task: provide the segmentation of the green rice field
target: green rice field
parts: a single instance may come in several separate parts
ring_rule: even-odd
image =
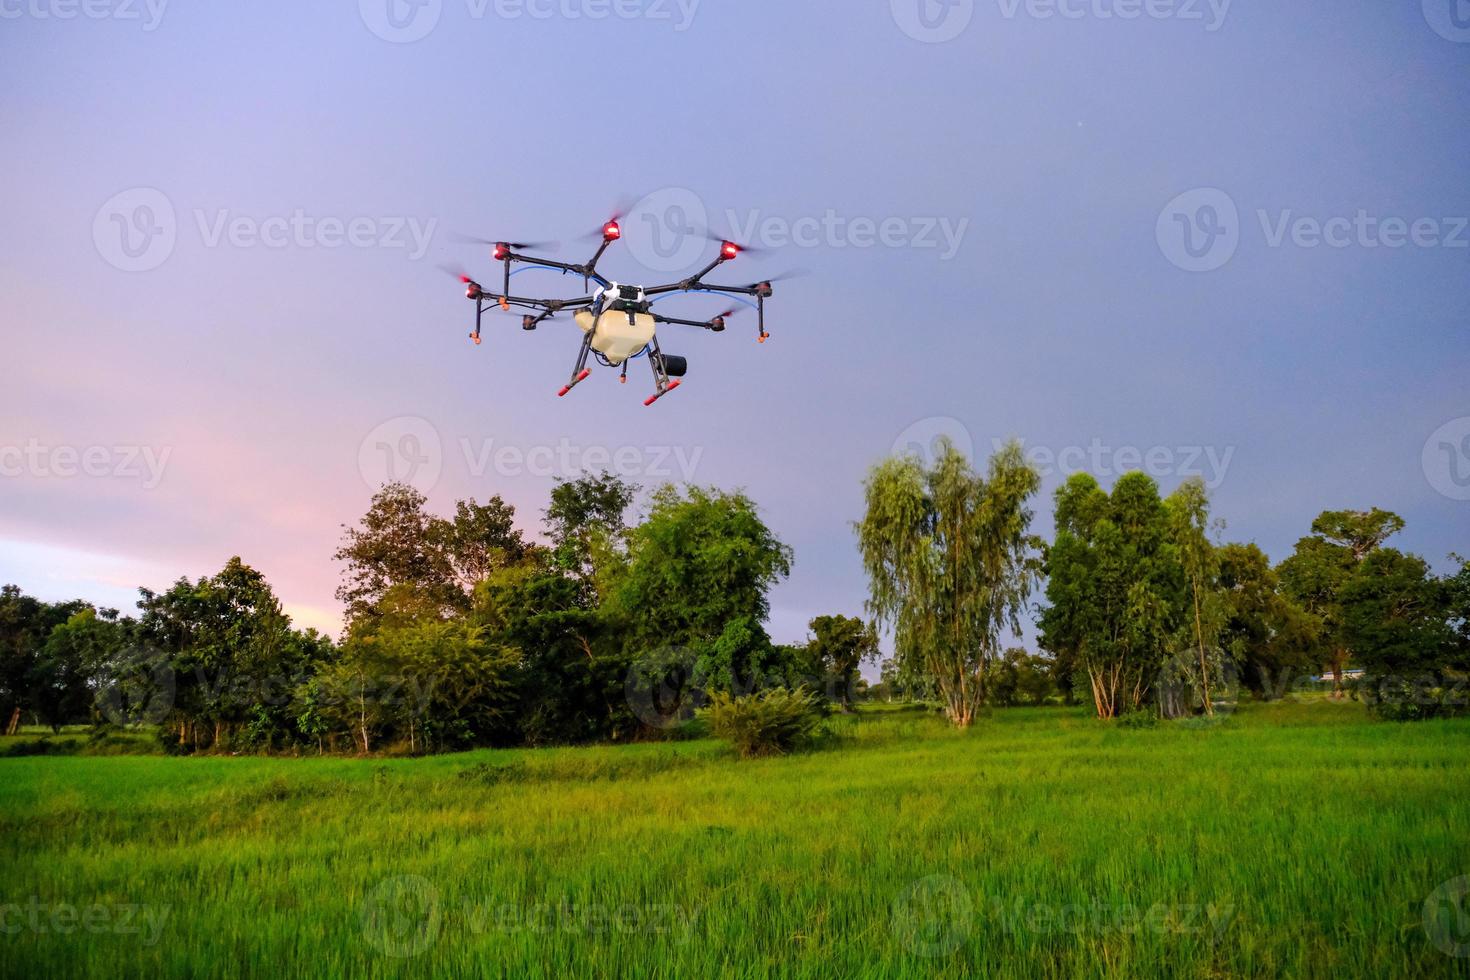
[[[1360,705],[1313,701],[1245,706],[1224,720],[1133,729],[1091,721],[1080,709],[1000,709],[961,734],[924,709],[872,709],[832,721],[833,736],[817,751],[744,762],[713,740],[572,749],[489,751],[402,760],[59,755],[0,759],[0,972],[9,977],[236,976],[242,963],[278,976],[989,976],[1470,976],[1470,927],[1460,906],[1470,869],[1470,719],[1398,724],[1369,721]]]

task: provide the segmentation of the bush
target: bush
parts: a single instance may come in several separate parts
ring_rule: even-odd
[[[1350,682],[1347,686],[1351,697],[1365,703],[1370,714],[1380,719],[1390,721],[1413,721],[1441,717],[1456,717],[1466,713],[1466,681],[1449,675],[1440,676],[1430,674],[1413,680],[1394,677],[1366,677]]]
[[[777,688],[765,692],[736,698],[726,693],[715,694],[704,714],[712,733],[731,742],[744,758],[781,754],[812,741],[823,718],[816,697],[804,689],[795,691]]]
[[[1151,709],[1135,709],[1122,714],[1118,719],[1118,723],[1121,727],[1135,729],[1144,729],[1156,727],[1160,721],[1156,712]]]

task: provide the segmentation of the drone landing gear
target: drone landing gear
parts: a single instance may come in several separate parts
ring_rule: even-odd
[[[680,385],[681,381],[679,377],[670,378],[670,374],[683,375],[687,364],[682,357],[672,357],[667,360],[661,351],[655,337],[652,341],[648,356],[653,373],[656,387],[655,393],[644,400],[644,405],[649,406]],[[674,369],[671,373],[670,368]]]
[[[590,369],[586,367],[593,331],[588,331],[584,336],[570,381],[558,391],[558,397],[564,396],[574,387],[590,375]]]

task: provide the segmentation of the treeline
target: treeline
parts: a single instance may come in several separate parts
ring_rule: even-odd
[[[1351,663],[1365,673],[1354,692],[1380,713],[1406,719],[1464,709],[1464,686],[1456,676],[1470,666],[1470,566],[1438,579],[1423,559],[1384,544],[1405,525],[1401,517],[1383,510],[1322,512],[1288,558],[1274,567],[1257,544],[1212,542],[1209,503],[1201,481],[1189,480],[1164,499],[1150,477],[1135,472],[1120,478],[1109,494],[1089,475],[1074,475],[1056,494],[1056,536],[1046,559],[1048,603],[1038,622],[1043,646],[1054,654],[1062,683],[1086,693],[1101,718],[1152,707],[1165,718],[1214,713],[1215,703],[1237,697],[1237,686],[1262,699],[1280,698],[1315,673],[1330,673],[1336,696],[1344,696],[1343,672]]]
[[[897,657],[884,668],[884,689],[933,690],[957,725],[967,725],[979,705],[1045,698],[1047,674],[1060,696],[1091,705],[1100,719],[1142,713],[1165,718],[1212,714],[1244,691],[1263,699],[1281,698],[1321,671],[1333,675],[1335,695],[1344,696],[1344,672],[1350,665],[1363,673],[1351,692],[1387,718],[1419,718],[1465,710],[1470,652],[1470,564],[1457,558],[1458,572],[1437,578],[1423,559],[1385,544],[1405,523],[1388,511],[1323,511],[1287,559],[1274,566],[1256,544],[1221,542],[1203,482],[1189,479],[1166,498],[1142,472],[1123,475],[1108,492],[1090,474],[1073,475],[1055,494],[1055,534],[1049,545],[1030,533],[1030,505],[1040,481],[1015,443],[996,453],[983,476],[946,440],[928,468],[914,455],[885,460],[873,469],[867,482],[867,512],[857,531],[872,585],[868,608],[894,627]],[[998,647],[1005,630],[1015,630],[1035,591],[1045,596],[1034,608],[1044,661]]]
[[[876,657],[877,639],[862,619],[818,616],[806,645],[775,645],[765,631],[769,588],[790,571],[791,552],[767,527],[746,495],[696,487],[654,490],[642,521],[625,522],[638,488],[604,473],[557,484],[544,515],[545,545],[526,540],[504,500],[460,501],[449,518],[430,514],[424,496],[402,483],[383,486],[358,524],[346,529],[338,553],[347,626],[338,640],[294,629],[264,577],[235,557],[216,575],[141,594],[136,618],[77,602],[46,605],[8,586],[0,598],[0,703],[13,728],[22,718],[56,727],[66,723],[153,724],[171,751],[437,751],[483,745],[572,743],[639,738],[676,728],[714,694],[803,687],[844,708],[860,687],[859,663]]]
[[[651,492],[639,520],[626,519],[640,489],[606,473],[557,483],[543,514],[541,542],[528,540],[503,499],[458,501],[450,517],[432,514],[423,495],[402,483],[383,486],[336,551],[347,625],[338,639],[295,629],[263,575],[234,557],[215,575],[140,594],[136,616],[79,602],[43,603],[8,585],[0,594],[0,719],[38,724],[153,725],[170,751],[429,752],[485,745],[540,745],[635,739],[681,732],[695,709],[712,703],[728,731],[810,731],[807,709],[846,709],[860,696],[937,702],[956,725],[967,726],[984,707],[1061,701],[1089,704],[1099,718],[1209,716],[1238,697],[1278,698],[1325,671],[1339,697],[1351,692],[1386,717],[1417,718],[1463,710],[1470,657],[1470,564],[1437,578],[1424,560],[1388,544],[1405,522],[1387,510],[1325,511],[1279,565],[1252,543],[1225,542],[1202,483],[1188,480],[1167,496],[1143,473],[1125,474],[1108,490],[1081,473],[1057,490],[1052,541],[1033,534],[1031,505],[1041,480],[1014,443],[993,455],[983,473],[946,441],[928,465],[912,454],[883,460],[869,474],[857,543],[870,580],[869,621],[843,616],[817,616],[804,645],[776,645],[765,632],[769,589],[790,572],[792,556],[744,493],[666,486]],[[866,690],[858,668],[878,659],[878,629],[894,637],[879,683]],[[1041,652],[1002,646],[1034,617]]]

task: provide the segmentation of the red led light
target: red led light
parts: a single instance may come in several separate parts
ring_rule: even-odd
[[[721,253],[724,259],[732,259],[738,255],[740,250],[738,246],[731,242],[722,242]]]
[[[603,235],[606,240],[611,241],[620,238],[621,230],[617,222],[613,221],[609,221],[603,228]]]
[[[494,250],[493,255],[494,259],[498,261],[504,259],[508,253],[508,249],[504,243],[497,243]]]

